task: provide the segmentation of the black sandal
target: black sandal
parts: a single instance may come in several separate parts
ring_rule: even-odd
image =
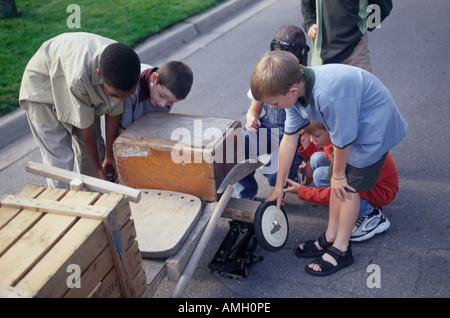
[[[354,260],[353,261],[352,253],[350,245],[349,245],[346,252],[342,252],[342,251],[333,246],[328,247],[325,252],[332,256],[336,260],[337,264],[336,266],[329,262],[324,260],[321,258],[317,259],[309,264],[315,264],[320,265],[321,271],[316,271],[310,268],[308,264],[305,269],[308,274],[315,276],[327,276],[336,272],[352,264]]]
[[[319,250],[315,244],[314,241],[308,241],[304,243],[303,249],[301,249],[298,246],[295,252],[296,256],[302,258],[310,258],[317,257],[323,255],[325,251],[328,247],[332,246],[333,242],[329,242],[326,240],[326,236],[324,232],[317,240],[319,245],[322,249],[323,250]]]

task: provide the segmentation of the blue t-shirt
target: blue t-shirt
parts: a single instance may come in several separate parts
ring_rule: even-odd
[[[310,68],[304,68],[306,81],[306,96],[304,105],[299,101],[286,110],[285,134],[295,134],[312,120],[323,123],[329,133],[334,147],[343,148],[351,145],[347,164],[360,168],[368,166],[379,160],[384,154],[395,146],[405,137],[408,125],[395,104],[390,93],[384,85],[372,74],[359,68],[341,64],[329,64]]]

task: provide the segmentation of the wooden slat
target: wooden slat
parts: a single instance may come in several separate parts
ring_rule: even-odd
[[[65,234],[61,239],[30,271],[17,285],[21,288],[38,292],[38,297],[62,297],[68,288],[66,282],[68,276],[67,269],[68,265],[75,264],[79,266],[82,272],[86,269],[93,260],[107,245],[107,241],[101,220],[84,218],[78,220]],[[93,203],[100,196],[99,193],[71,191],[61,199],[61,203],[70,203],[77,202],[86,206]],[[77,217],[67,216],[75,221]],[[52,273],[51,278],[44,273]]]
[[[87,217],[88,218],[102,219],[108,215],[111,211],[109,208],[90,206],[89,205],[77,203],[67,203],[49,200],[33,199],[12,195],[8,195],[1,200],[2,206],[16,208],[26,209],[31,211],[44,212],[48,212],[54,214],[59,214],[67,216]]]
[[[46,254],[51,247],[63,236],[67,229],[72,226],[74,219],[63,215],[51,214],[46,214],[32,227],[10,248],[6,251],[0,259],[0,272],[8,275],[0,275],[0,284],[10,286],[14,286],[28,270],[32,268],[41,257]]]
[[[102,196],[94,205],[98,206],[114,208],[112,212],[107,215],[103,220],[105,227],[107,239],[112,251],[112,255],[115,266],[116,272],[121,288],[123,297],[137,297],[135,286],[132,283],[132,278],[131,271],[125,258],[125,249],[123,245],[120,229],[124,224],[123,214],[131,215],[129,208],[129,201],[123,196],[118,194],[110,193]],[[130,219],[128,215],[127,220]]]
[[[189,236],[181,247],[176,254],[166,259],[165,263],[167,268],[167,275],[170,281],[177,281],[181,277],[182,273],[192,254],[203,232],[206,227],[217,204],[215,201],[214,203],[210,203],[203,209],[202,214],[194,228],[192,230]]]
[[[159,260],[153,259],[155,260],[146,259],[148,260],[143,260],[143,267],[145,271],[146,278],[149,289],[147,293],[147,297],[153,297],[158,287],[161,283],[164,278],[167,274],[167,268],[163,260]]]
[[[88,297],[90,293],[94,290],[96,286],[106,275],[114,266],[110,248],[105,248],[95,259],[83,273],[80,280],[80,288],[74,288],[68,289],[67,293],[64,296],[64,298],[83,298]]]
[[[123,296],[120,283],[119,278],[117,274],[117,270],[113,267],[107,275],[102,282],[100,282],[94,292],[89,295],[89,298],[119,298]]]
[[[30,198],[34,198],[44,191],[45,187],[42,185],[32,184],[25,186],[17,195],[26,197]],[[14,208],[0,207],[0,229],[6,224],[15,216],[16,216],[20,209]]]
[[[133,202],[139,202],[140,196],[140,191],[132,188],[128,187],[104,180],[80,174],[70,171],[34,162],[28,162],[26,168],[26,172],[31,172],[44,177],[54,179],[68,184],[75,179],[81,180],[83,185],[84,189],[95,192],[106,193],[113,192],[121,194],[125,196]]]
[[[255,214],[257,210],[261,203],[259,201],[239,199],[235,198],[231,198],[228,203],[226,208],[222,214],[222,217],[244,222],[250,223],[254,223]]]

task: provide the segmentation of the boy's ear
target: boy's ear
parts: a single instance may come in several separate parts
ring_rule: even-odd
[[[299,91],[299,85],[297,84],[293,84],[289,90],[289,92],[295,94],[293,95],[298,95]]]
[[[158,73],[156,72],[152,72],[154,73],[151,73],[150,77],[150,81],[152,84],[156,84],[157,82],[158,77]]]
[[[101,78],[101,73],[99,69],[97,67],[96,70],[95,70],[98,77]]]

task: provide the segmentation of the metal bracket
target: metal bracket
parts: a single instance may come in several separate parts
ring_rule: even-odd
[[[252,265],[263,260],[263,256],[256,256],[254,252],[258,244],[254,231],[253,224],[232,220],[230,223],[230,228],[221,245],[212,260],[208,265],[211,273],[218,272],[227,278],[240,279],[244,279],[248,277],[248,268]],[[245,232],[244,237],[237,243],[240,234]]]

